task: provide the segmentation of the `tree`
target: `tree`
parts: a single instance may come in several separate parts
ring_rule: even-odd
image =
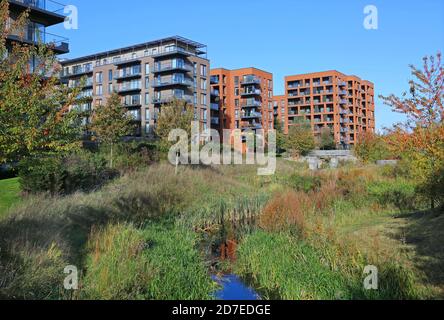
[[[305,121],[306,122],[300,122],[292,126],[290,126],[288,134],[285,140],[285,149],[290,152],[294,155],[306,155],[315,148],[315,141],[311,127],[310,123]]]
[[[70,106],[74,104],[80,91],[80,87],[70,88],[59,84],[59,73],[61,69],[56,57],[51,49],[51,45],[40,43],[35,46],[16,42],[11,45],[7,44],[7,35],[13,33],[23,38],[25,28],[28,18],[28,11],[23,14],[12,24],[8,25],[8,1],[2,0],[0,4],[0,157],[0,163],[16,162],[30,156],[67,151],[79,148],[81,144],[80,140],[82,128],[79,114],[75,111],[69,112]],[[36,65],[31,69],[30,60],[37,61]]]
[[[170,102],[162,107],[161,113],[158,119],[157,126],[155,131],[160,140],[161,149],[166,151],[174,144],[167,140],[171,131],[175,129],[181,129],[186,131],[190,137],[191,133],[191,126],[194,119],[194,111],[192,106],[185,101],[179,99],[175,99]]]
[[[386,141],[387,137],[382,136],[369,131],[366,131],[359,135],[358,140],[354,148],[354,152],[356,156],[366,163],[375,162],[378,160],[386,160],[394,157],[390,151],[388,145]]]
[[[96,139],[110,147],[110,168],[113,168],[113,152],[114,144],[120,141],[121,138],[131,133],[134,129],[132,122],[132,117],[128,115],[126,109],[122,106],[120,98],[115,92],[109,97],[104,105],[96,106],[93,112],[91,129],[93,132]]]
[[[332,131],[329,127],[323,127],[321,130],[319,144],[319,148],[322,150],[333,150],[337,147],[336,146],[334,135]]]
[[[395,125],[387,139],[386,139],[391,149],[402,157],[409,165],[411,174],[419,184],[419,189],[422,193],[430,198],[431,207],[434,208],[437,201],[443,201],[444,189],[442,185],[444,169],[444,109],[443,105],[444,95],[444,71],[441,61],[441,54],[437,53],[436,57],[432,56],[423,58],[423,70],[410,66],[414,80],[410,81],[410,91],[403,93],[402,98],[391,95],[387,97],[381,96],[386,105],[390,106],[395,111],[405,114],[407,118],[406,122]]]
[[[276,130],[276,146],[277,150],[279,153],[285,150],[285,142],[286,136],[283,129],[283,126],[280,120],[276,118],[274,126]]]

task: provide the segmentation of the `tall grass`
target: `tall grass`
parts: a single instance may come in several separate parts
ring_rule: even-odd
[[[202,258],[196,248],[197,240],[194,234],[184,230],[176,229],[171,230],[157,227],[151,227],[143,230],[137,229],[130,225],[111,225],[103,230],[94,232],[88,244],[88,254],[85,277],[82,284],[81,297],[89,299],[103,299],[108,300],[121,299],[130,300],[141,299],[145,300],[158,299],[177,299],[181,300],[210,299],[215,288]]]

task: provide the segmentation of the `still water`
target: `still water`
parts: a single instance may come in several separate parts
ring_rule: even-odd
[[[239,277],[231,274],[232,275],[224,275],[220,278],[216,276],[213,277],[213,280],[219,283],[222,287],[221,291],[216,292],[216,299],[221,300],[260,300],[260,296],[251,288],[245,285]]]

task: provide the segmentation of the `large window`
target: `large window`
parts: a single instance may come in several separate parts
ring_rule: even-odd
[[[96,83],[102,83],[103,81],[103,73],[101,72],[97,72],[96,75]]]
[[[201,76],[206,77],[207,75],[207,67],[206,65],[202,65],[200,66],[201,68],[200,72]]]

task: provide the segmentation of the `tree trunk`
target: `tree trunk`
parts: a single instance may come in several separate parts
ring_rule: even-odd
[[[111,143],[110,146],[110,168],[113,169],[113,143]]]

